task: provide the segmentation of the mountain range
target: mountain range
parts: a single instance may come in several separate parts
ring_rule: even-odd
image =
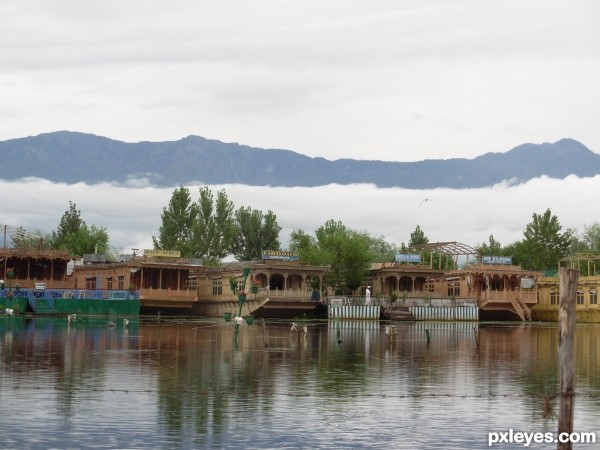
[[[600,156],[576,140],[565,138],[553,143],[523,144],[503,153],[487,153],[472,159],[457,158],[406,162],[342,159],[332,161],[319,157],[313,158],[288,150],[255,148],[235,143],[226,143],[197,136],[190,136],[176,141],[128,143],[94,135],[76,132],[60,131],[29,137],[0,141],[0,179],[11,180],[32,177],[67,183],[85,182],[91,184],[106,182],[122,184],[141,183],[162,187],[196,184],[214,185],[235,183],[256,186],[312,187],[335,183],[340,184],[369,183],[381,187],[399,187],[413,189],[428,189],[441,187],[457,189],[485,187],[505,181],[516,184],[544,175],[561,179],[571,175],[590,178],[600,173]]]

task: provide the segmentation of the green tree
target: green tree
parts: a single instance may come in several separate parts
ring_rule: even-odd
[[[281,229],[277,222],[276,216],[270,209],[265,216],[261,210],[254,210],[250,207],[241,207],[235,213],[235,217],[236,231],[233,238],[232,247],[232,254],[240,261],[248,261],[260,259],[263,251],[267,249],[274,250],[280,250],[281,245],[279,239],[279,233]]]
[[[385,262],[394,261],[395,255],[400,252],[399,248],[395,245],[387,242],[383,236],[377,238],[373,237],[369,237],[370,242],[369,247],[375,261],[380,262]],[[364,234],[368,236],[368,233],[364,232]]]
[[[319,259],[331,267],[325,277],[325,283],[343,293],[357,289],[362,283],[366,276],[374,257],[373,253],[370,249],[371,238],[365,233],[360,233],[349,229],[339,221],[329,220],[315,231],[316,239],[320,255]]]
[[[234,205],[228,198],[225,190],[218,191],[215,199],[211,190],[207,186],[200,188],[200,194],[196,219],[194,222],[192,233],[192,249],[196,257],[203,258],[206,265],[217,265],[225,257],[229,255],[232,247],[233,239],[236,229],[234,217]]]
[[[69,202],[69,208],[63,215],[57,228],[57,230],[52,232],[52,244],[53,248],[66,248],[66,242],[69,235],[77,234],[81,228],[86,226],[85,222],[81,219],[81,212],[76,208],[76,204],[70,201]]]
[[[415,249],[428,243],[429,239],[425,235],[425,234],[418,224],[412,234],[411,232],[410,239],[408,245],[409,249]]]
[[[158,237],[152,237],[154,249],[175,250],[180,251],[182,257],[194,257],[194,251],[192,247],[194,223],[198,215],[198,205],[192,201],[189,189],[181,186],[173,192],[168,206],[164,208],[161,216],[162,224],[160,228]]]
[[[515,253],[514,260],[524,268],[532,270],[552,270],[557,268],[559,260],[568,255],[573,238],[573,232],[569,229],[561,233],[562,228],[556,216],[552,214],[551,210],[547,209],[544,214],[540,214],[534,213],[532,222],[528,223],[524,232],[524,239],[514,246]]]
[[[582,240],[587,246],[590,252],[595,253],[600,253],[600,223],[596,222],[589,225],[584,225],[584,231],[582,235]]]
[[[592,253],[592,252],[587,242],[582,237],[574,235],[571,244],[569,251],[569,254],[582,253]]]
[[[483,256],[504,256],[505,254],[501,245],[500,242],[495,239],[493,235],[489,235],[488,243],[483,243],[479,244],[474,248],[477,252],[477,256],[479,261],[481,261]]]
[[[344,286],[351,291],[353,291],[360,287],[366,277],[371,264],[374,258],[370,245],[372,240],[368,234],[351,231],[344,242],[342,257],[343,270],[342,270]]]
[[[289,242],[289,247],[290,251],[297,252],[300,260],[312,265],[321,265],[325,263],[320,252],[316,238],[307,234],[307,233],[302,230],[293,230],[290,235]]]
[[[109,239],[107,231],[104,227],[98,227],[94,225],[88,227],[85,222],[81,219],[81,213],[76,207],[75,203],[69,201],[69,208],[63,215],[56,231],[52,232],[52,247],[68,251],[72,255],[76,255],[80,256],[93,253],[106,254],[109,247],[108,245]]]
[[[92,225],[90,227],[86,226],[82,227],[76,232],[67,234],[65,241],[65,248],[73,255],[80,255],[97,253],[106,255],[109,251],[108,242],[109,238],[106,229]]]

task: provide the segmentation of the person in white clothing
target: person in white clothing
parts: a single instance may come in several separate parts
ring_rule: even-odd
[[[371,288],[369,284],[365,292],[366,305],[370,305],[371,303]]]

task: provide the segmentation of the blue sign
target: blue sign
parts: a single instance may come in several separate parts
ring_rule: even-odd
[[[420,263],[420,254],[396,254],[395,257],[395,262],[399,262],[401,263],[405,262],[412,263]]]
[[[512,257],[510,256],[482,256],[482,260],[483,264],[498,264],[511,265],[512,263]]]

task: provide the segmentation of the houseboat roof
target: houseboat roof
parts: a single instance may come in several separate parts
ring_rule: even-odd
[[[372,264],[371,271],[398,272],[398,271],[405,272],[422,272],[443,273],[443,269],[431,268],[429,264],[400,263],[396,262],[381,262]]]
[[[128,261],[81,264],[76,265],[76,270],[92,270],[100,268],[128,267],[133,268],[139,267],[152,268],[166,268],[171,269],[175,268],[188,269],[197,269],[206,268],[206,266],[200,265],[194,262],[195,260],[188,258],[170,258],[166,259],[162,258],[146,257],[134,257]]]
[[[265,260],[259,260],[253,261],[240,262],[238,261],[222,263],[219,267],[210,269],[213,271],[217,271],[228,272],[240,270],[240,271],[245,267],[249,267],[254,270],[261,269],[267,270],[268,269],[287,269],[296,270],[300,269],[305,270],[327,270],[331,267],[327,265],[312,265],[297,261]]]
[[[31,248],[0,248],[0,258],[20,258],[25,259],[29,258],[34,259],[38,259],[59,260],[68,261],[72,259],[68,252],[64,250]]]
[[[538,271],[526,270],[517,265],[491,264],[474,264],[465,268],[446,272],[444,272],[444,276],[457,276],[465,274],[477,275],[481,276],[498,274],[503,275],[536,278],[540,277],[542,273]]]

